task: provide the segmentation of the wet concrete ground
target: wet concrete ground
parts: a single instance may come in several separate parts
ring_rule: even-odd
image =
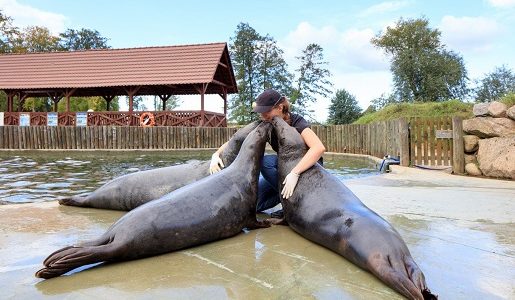
[[[97,237],[124,213],[118,212],[60,206],[55,202],[34,204],[0,205],[0,299],[157,299],[402,299],[402,297],[371,275],[328,250],[306,240],[287,227],[281,226],[247,232],[229,239],[177,252],[140,260],[99,266],[46,281],[33,277],[45,257],[58,248]],[[393,173],[350,180],[345,182],[363,202],[393,224],[405,240],[415,260],[424,272],[429,286],[442,299],[515,299],[515,182],[454,176],[435,171],[419,170],[393,166]]]

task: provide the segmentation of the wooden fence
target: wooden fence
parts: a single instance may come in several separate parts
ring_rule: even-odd
[[[442,166],[448,166],[452,165],[453,158],[452,121],[451,117],[445,117],[441,118],[415,118],[410,121],[410,140],[411,162],[412,165]]]
[[[203,148],[217,148],[227,141],[236,132],[238,128],[173,127],[133,127],[111,126],[84,127],[62,126],[49,127],[45,126],[28,126],[24,127],[14,126],[2,126],[0,130],[0,149],[180,149]]]
[[[381,158],[386,155],[397,156],[401,158],[401,165],[409,166],[408,124],[404,119],[399,120],[394,120],[362,125],[343,125],[321,126],[312,126],[313,131],[318,135],[325,146],[327,151],[332,152],[344,153],[365,154],[375,156]]]
[[[365,154],[381,158],[385,155],[398,156],[401,160],[401,165],[452,166],[459,174],[464,169],[461,118],[438,118],[436,119],[413,119],[408,122],[403,119],[380,122],[363,125],[312,126],[313,131],[319,136],[329,152]],[[176,127],[144,127],[110,126],[77,127],[73,126],[4,126],[0,127],[0,149],[172,149],[217,148],[230,138],[238,128]]]

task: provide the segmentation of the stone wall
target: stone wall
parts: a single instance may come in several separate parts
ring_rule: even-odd
[[[463,121],[465,160],[465,170],[468,175],[479,176],[483,175],[489,177],[502,178],[515,180],[515,105],[509,108],[502,103],[495,101],[494,102],[477,104],[473,107],[474,118]]]

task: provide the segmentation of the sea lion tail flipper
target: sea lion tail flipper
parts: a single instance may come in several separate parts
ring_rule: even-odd
[[[46,279],[56,277],[68,272],[78,267],[85,265],[104,261],[109,259],[112,255],[112,244],[107,244],[107,245],[84,247],[67,247],[57,251],[47,258],[44,263],[45,267],[36,272],[35,276],[39,278],[44,278]]]
[[[86,201],[87,197],[85,196],[74,196],[70,197],[65,197],[58,200],[59,204],[61,205],[72,206],[87,207],[90,205],[87,205]]]
[[[372,261],[369,261],[369,270],[380,279],[388,285],[409,299],[423,300],[422,290],[415,285],[415,284],[408,276],[406,268],[399,266],[397,262],[392,261],[393,257],[381,255],[374,255]]]
[[[417,287],[422,293],[424,300],[434,300],[439,299],[437,295],[432,294],[426,284],[425,277],[421,270],[411,257],[407,257],[409,258],[405,258],[405,267],[411,280]]]

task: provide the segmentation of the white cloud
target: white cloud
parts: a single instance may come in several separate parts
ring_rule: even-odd
[[[502,32],[502,28],[495,20],[484,17],[464,17],[444,16],[441,21],[439,28],[442,33],[442,40],[452,50],[456,50],[466,52],[483,52],[491,50],[496,39]]]
[[[12,24],[23,29],[25,26],[43,26],[48,28],[52,34],[57,34],[63,32],[65,29],[65,25],[67,18],[63,15],[41,10],[28,5],[18,3],[16,0],[0,0],[0,6],[2,9],[4,14],[14,19]]]
[[[388,93],[391,89],[391,81],[388,62],[381,51],[373,46],[370,41],[374,34],[373,29],[359,29],[353,28],[341,31],[332,26],[318,28],[307,22],[302,22],[284,38],[278,41],[279,45],[285,52],[285,59],[292,71],[297,68],[296,56],[300,56],[303,49],[310,43],[318,43],[324,50],[324,56],[328,63],[327,67],[332,74],[331,79],[333,86],[334,92],[338,89],[345,89],[356,97],[363,110],[367,108],[371,100],[378,97],[383,93]],[[319,98],[314,108],[316,120],[326,122],[331,95],[328,99]]]
[[[488,3],[493,6],[497,8],[506,8],[515,6],[515,0],[487,0]]]
[[[358,14],[358,16],[363,17],[374,15],[383,14],[383,13],[396,11],[400,9],[409,5],[409,1],[386,1],[388,2],[383,2],[369,7]]]

